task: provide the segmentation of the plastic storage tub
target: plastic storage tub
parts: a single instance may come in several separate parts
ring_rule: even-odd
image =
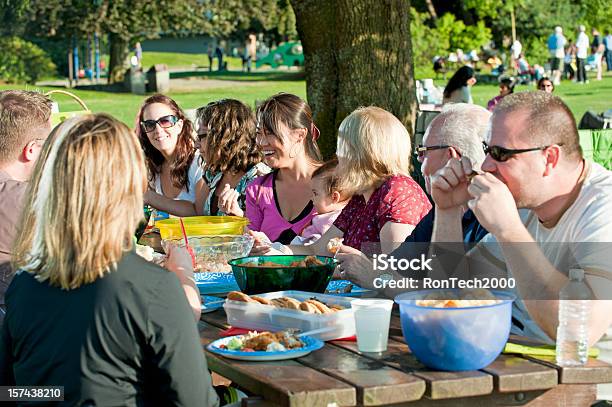
[[[242,217],[232,216],[196,216],[192,217],[187,217],[183,218],[185,229],[187,236],[201,236],[224,235],[239,235],[243,234],[245,226],[249,223],[248,219]],[[179,218],[171,218],[155,222],[155,225],[160,231],[161,239],[164,240],[174,239],[183,237]]]
[[[262,294],[258,296],[268,299],[283,297],[289,297],[302,301],[315,297],[316,299],[329,305],[340,305],[346,309],[328,314],[314,314],[303,311],[275,307],[263,304],[226,300],[224,307],[229,325],[236,327],[258,330],[277,331],[290,328],[298,329],[303,332],[326,328],[330,330],[312,336],[325,341],[348,337],[355,335],[355,326],[353,312],[350,305],[354,298],[340,297],[309,292],[289,290]]]
[[[399,294],[394,301],[399,304],[402,330],[406,342],[417,359],[427,366],[438,370],[459,371],[480,369],[493,362],[502,351],[507,341],[511,325],[512,303],[515,298],[514,294],[496,291],[491,291],[500,302],[492,305],[457,308],[440,308],[417,306],[416,301],[437,290],[425,290]]]

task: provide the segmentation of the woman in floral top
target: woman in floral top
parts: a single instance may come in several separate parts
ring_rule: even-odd
[[[256,131],[254,114],[250,108],[238,100],[224,99],[209,104],[197,110],[198,135],[201,153],[204,160],[204,187],[197,193],[196,207],[200,215],[228,215],[243,216],[245,209],[245,193],[247,185],[258,176],[269,173],[270,169],[262,162],[263,154],[256,144]]]
[[[420,221],[431,210],[431,205],[422,189],[409,175],[409,163],[411,151],[409,134],[400,121],[390,113],[378,107],[366,107],[357,109],[344,119],[339,128],[338,136],[337,153],[339,163],[336,172],[339,183],[338,189],[343,191],[352,198],[329,230],[314,244],[307,246],[289,246],[293,254],[309,254],[330,255],[327,247],[330,240],[343,238],[344,242],[340,249],[351,252],[373,248],[362,245],[369,243],[380,244],[380,252],[389,253],[394,249],[394,242],[402,242],[409,236]],[[265,243],[256,240],[255,253],[268,253],[272,251]]]

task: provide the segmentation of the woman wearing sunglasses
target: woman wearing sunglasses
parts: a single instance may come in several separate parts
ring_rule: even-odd
[[[197,191],[196,210],[203,215],[226,215],[243,216],[246,209],[246,198],[245,193],[247,185],[254,179],[271,171],[263,162],[263,154],[256,142],[256,128],[254,114],[248,106],[238,100],[230,99],[223,99],[209,104],[197,110],[198,135],[200,151],[205,163],[203,167],[204,171],[204,183],[201,191]]]
[[[137,119],[136,131],[145,154],[148,172],[149,188],[144,197],[144,202],[159,210],[165,211],[177,216],[196,216],[196,209],[194,204],[196,200],[196,190],[203,186],[202,171],[199,161],[201,156],[195,147],[192,136],[193,126],[174,100],[164,95],[158,94],[146,99],[140,109]]]

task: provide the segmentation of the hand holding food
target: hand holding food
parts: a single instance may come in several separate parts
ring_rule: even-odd
[[[462,206],[467,204],[471,197],[467,190],[469,183],[468,175],[473,173],[471,161],[466,157],[462,157],[461,160],[451,158],[443,168],[442,168],[431,177],[431,187],[432,197],[437,207],[441,209],[449,209]]]
[[[238,216],[242,217],[244,214],[238,203],[238,199],[240,195],[236,190],[231,188],[229,184],[225,184],[224,188],[218,198],[219,207],[225,214],[230,215]]]
[[[327,245],[327,250],[331,253],[335,255],[337,253],[341,246],[343,241],[343,238],[334,238],[330,239]]]

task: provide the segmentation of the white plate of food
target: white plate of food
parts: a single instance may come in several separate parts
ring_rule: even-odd
[[[238,335],[219,339],[209,344],[206,348],[211,352],[232,359],[248,361],[272,361],[292,359],[305,356],[314,351],[323,347],[324,343],[317,339],[307,336],[303,336],[298,338],[295,334],[288,331],[282,331],[274,333],[267,331],[263,332],[250,332],[244,335]]]

